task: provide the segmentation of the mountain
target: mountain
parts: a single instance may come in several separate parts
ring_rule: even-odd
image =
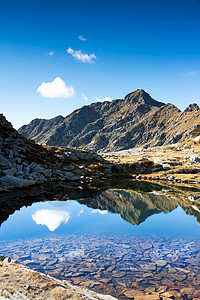
[[[99,102],[88,105],[76,110],[66,117],[59,116],[49,120],[39,119],[35,119],[28,124],[23,126],[19,129],[19,133],[33,140],[38,143],[54,146],[74,147],[102,152],[115,151],[143,146],[156,146],[172,144],[185,139],[191,137],[193,131],[200,123],[200,110],[197,104],[191,104],[182,113],[178,108],[171,104],[165,104],[155,100],[147,93],[143,90],[139,89],[125,96],[124,99],[117,99],[110,102]]]

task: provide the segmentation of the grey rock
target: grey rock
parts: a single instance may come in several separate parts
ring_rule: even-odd
[[[12,175],[10,176],[16,175],[14,174],[18,171],[17,170],[16,168],[12,168],[10,169],[5,170],[2,172],[6,175]]]
[[[36,166],[32,168],[31,169],[35,172],[42,172],[45,170],[40,166]]]
[[[20,171],[17,171],[16,175],[19,176],[23,175],[24,174],[23,171],[19,170]]]
[[[52,170],[50,169],[45,169],[42,171],[45,176],[46,177],[48,178],[52,177]]]
[[[3,168],[9,169],[13,167],[11,163],[10,164],[9,160],[4,157],[5,156],[0,155],[0,167]]]
[[[8,263],[12,262],[11,261],[11,258],[10,257],[6,257],[3,261],[3,262]]]
[[[196,163],[200,163],[200,157],[193,155],[194,156],[190,156],[190,161]]]
[[[30,186],[36,183],[36,181],[32,180],[24,180],[17,177],[7,175],[5,176],[0,178],[0,186],[2,183],[6,183],[11,185],[15,187],[16,188],[22,188]]]
[[[13,159],[14,155],[14,151],[12,150],[10,150],[9,157],[9,159]]]
[[[161,159],[156,158],[155,160],[154,158],[154,164],[159,164],[163,165],[164,163],[165,162]]]
[[[25,172],[30,173],[31,169],[31,166],[29,164],[28,166],[24,168]]]
[[[68,180],[73,181],[80,180],[81,178],[81,176],[74,175],[73,173],[69,172],[65,172],[64,174],[64,178]]]
[[[170,164],[165,163],[163,164],[162,165],[162,166],[164,170],[168,170],[172,168],[171,167]]]

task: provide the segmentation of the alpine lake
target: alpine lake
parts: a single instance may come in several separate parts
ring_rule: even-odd
[[[75,285],[86,287],[97,292],[111,295],[119,299],[134,299],[135,295],[152,294],[159,294],[160,299],[200,299],[200,189],[193,187],[188,187],[136,181],[122,179],[87,185],[63,183],[23,190],[10,193],[1,194],[0,219],[0,243],[1,255],[8,256],[33,269],[63,280],[67,280]]]

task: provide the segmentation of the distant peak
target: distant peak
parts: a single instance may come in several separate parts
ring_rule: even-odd
[[[191,104],[183,111],[186,112],[194,112],[199,110],[200,109],[198,105],[195,103]]]
[[[160,102],[157,101],[152,98],[147,92],[142,89],[137,89],[137,90],[130,93],[126,95],[124,99],[126,102],[133,103],[139,102],[141,101],[146,104],[152,106],[160,107],[164,105],[164,103]]]
[[[132,95],[136,95],[134,96],[139,95],[145,95],[143,94],[148,95],[149,95],[147,92],[142,89],[138,89],[126,95],[125,98],[128,96]]]

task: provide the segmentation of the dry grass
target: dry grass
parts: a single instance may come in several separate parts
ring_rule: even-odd
[[[9,299],[24,299],[24,297],[28,297],[28,299],[41,300],[47,299],[50,300],[57,300],[55,299],[63,300],[70,299],[77,300],[106,299],[104,295],[97,294],[84,288],[74,286],[69,283],[52,278],[40,273],[31,270],[27,267],[25,267],[16,263],[5,263],[0,262],[0,297],[2,296]],[[107,297],[110,299],[116,299],[109,296]]]
[[[79,294],[73,289],[66,285],[66,286],[57,280],[48,278],[44,275],[31,270],[27,267],[23,267],[17,264],[13,264],[1,263],[0,268],[0,283],[1,281],[0,290],[1,290],[0,295],[11,299],[16,291],[22,295],[26,296],[30,299],[36,299],[40,300],[47,299],[62,299],[60,300],[69,299],[89,299],[80,294]]]
[[[133,155],[128,155],[117,153],[107,154],[106,159],[111,162],[119,164],[125,164],[132,165],[137,162],[144,158],[148,159],[150,161],[154,161],[155,158],[163,160],[165,163],[169,163],[171,166],[171,170],[164,170],[144,175],[149,179],[159,177],[163,180],[166,180],[169,176],[174,176],[176,180],[185,181],[197,182],[197,184],[200,184],[200,167],[200,163],[194,163],[190,161],[189,157],[194,155],[196,156],[200,154],[200,144],[195,144],[191,138],[185,142],[170,146],[163,146],[151,148],[146,149],[141,152],[133,151]]]

